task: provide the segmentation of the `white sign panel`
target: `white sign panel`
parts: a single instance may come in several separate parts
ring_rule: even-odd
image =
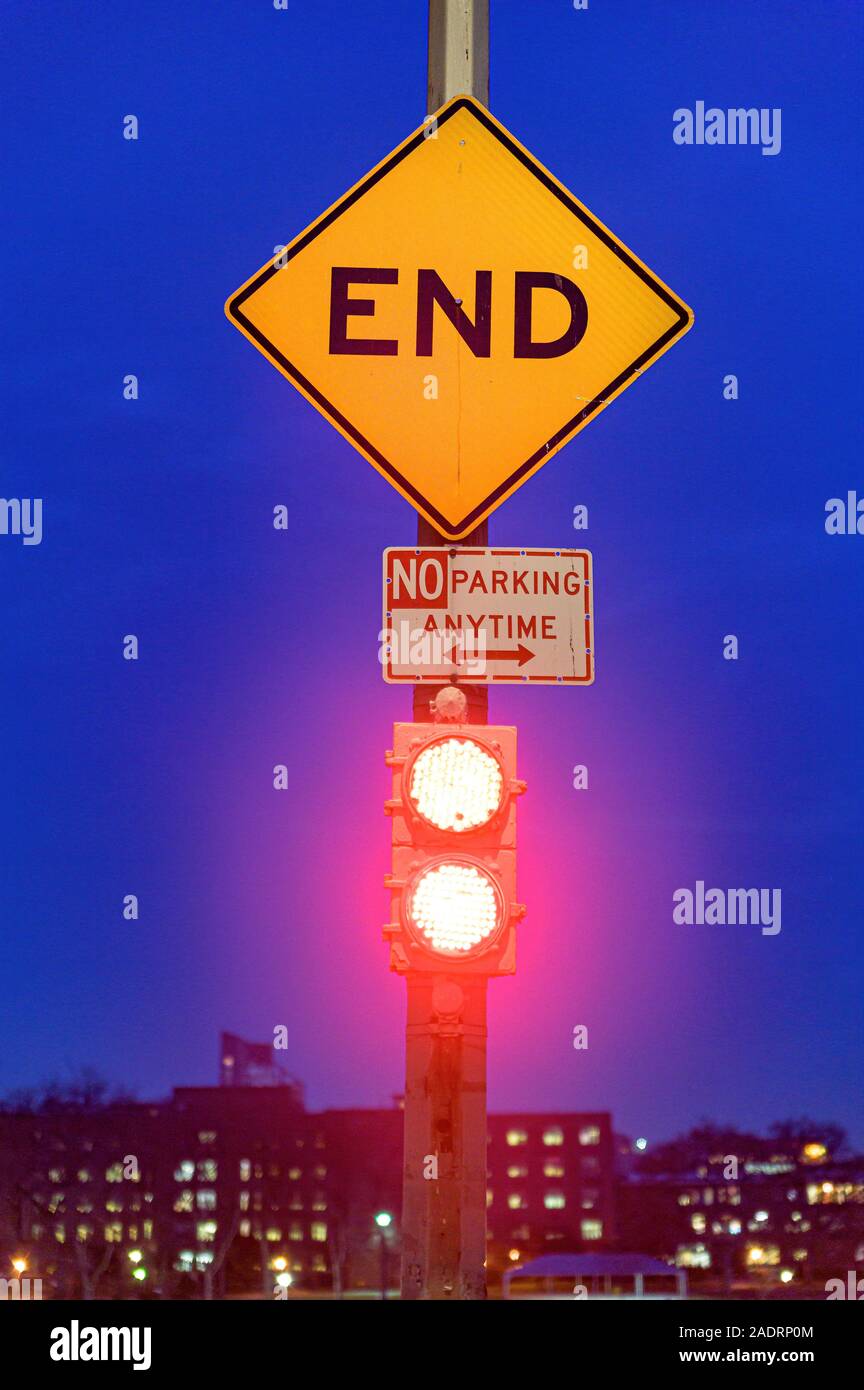
[[[386,548],[383,558],[384,584],[381,656],[384,678],[388,683],[441,682],[456,678],[463,682],[589,684],[594,680],[593,607],[591,556],[586,550],[419,547]]]

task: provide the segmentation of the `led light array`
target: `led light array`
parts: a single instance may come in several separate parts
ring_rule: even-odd
[[[496,758],[475,741],[463,738],[448,738],[433,743],[419,754],[411,771],[408,795],[420,815],[439,830],[465,832],[485,825],[497,812],[501,804],[504,785],[501,768]]]
[[[492,880],[481,869],[470,864],[456,863],[443,863],[429,869],[418,877],[411,897],[410,916],[413,926],[431,949],[442,954],[459,955],[469,952],[492,936],[501,922],[499,902]]]

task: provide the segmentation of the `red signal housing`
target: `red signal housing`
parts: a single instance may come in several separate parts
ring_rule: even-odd
[[[394,745],[385,758],[393,773],[392,796],[384,806],[392,821],[392,873],[384,880],[391,893],[391,921],[383,930],[391,946],[391,968],[398,972],[499,975],[515,972],[515,926],[526,910],[516,900],[516,798],[526,787],[516,776],[516,731],[515,727],[432,723],[397,723],[394,727]]]

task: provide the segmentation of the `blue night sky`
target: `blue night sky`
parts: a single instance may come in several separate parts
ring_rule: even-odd
[[[11,0],[5,8],[4,122],[12,131],[3,261],[7,332],[0,494],[45,499],[42,545],[0,534],[3,799],[0,832],[0,1092],[88,1065],[147,1096],[215,1080],[219,1029],[262,1040],[288,1025],[288,1063],[315,1105],[385,1105],[402,1084],[404,984],[386,968],[387,748],[393,720],[410,717],[410,692],[383,684],[377,660],[381,550],[415,539],[413,510],[224,319],[224,298],[418,125],[425,115],[426,5],[419,0],[296,0],[282,13],[268,0],[67,5]],[[860,416],[860,224],[849,195],[860,180],[860,7],[852,2],[591,0],[587,13],[562,0],[492,0],[491,110],[695,310],[695,328],[492,517],[491,537],[504,546],[588,544],[595,558],[598,677],[592,689],[497,688],[489,717],[518,725],[527,796],[520,804],[520,898],[527,903],[517,976],[490,984],[490,1108],[611,1109],[617,1129],[658,1140],[705,1117],[756,1127],[800,1113],[843,1123],[860,1143],[861,1010],[862,538],[825,534],[825,501],[863,487]],[[782,108],[782,151],[674,144],[672,112],[696,104]],[[672,893],[696,884],[782,889],[782,930],[673,924]],[[291,767],[291,791],[273,790],[274,764]],[[122,660],[124,634],[140,637],[138,663]],[[140,920],[123,921],[123,896],[139,895]],[[740,660],[722,659],[724,634],[738,634]],[[574,1025],[589,1025],[589,1051],[572,1049]],[[589,791],[572,789],[575,763],[589,766]],[[577,503],[589,506],[589,531],[571,529]],[[740,399],[723,400],[725,374],[739,376]],[[122,399],[126,374],[139,376],[140,399]],[[127,113],[141,122],[137,143],[121,136]],[[272,528],[276,504],[288,506],[288,532]]]

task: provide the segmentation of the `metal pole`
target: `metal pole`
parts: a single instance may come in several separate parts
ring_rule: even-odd
[[[489,0],[429,0],[427,114],[432,114],[454,95],[470,94],[487,107],[489,102]]]
[[[407,977],[407,1004],[401,1290],[403,1299],[477,1300],[485,1298],[487,1129],[486,1108],[486,978],[480,977]],[[429,0],[428,115],[456,94],[467,93],[488,106],[489,68],[489,0]],[[467,700],[466,720],[479,724],[488,722],[488,686],[459,686]],[[426,685],[414,689],[414,722],[430,722],[430,703],[442,687]],[[423,519],[418,518],[418,545],[432,546],[452,544]],[[488,545],[488,525],[485,521],[459,543],[476,547]]]

